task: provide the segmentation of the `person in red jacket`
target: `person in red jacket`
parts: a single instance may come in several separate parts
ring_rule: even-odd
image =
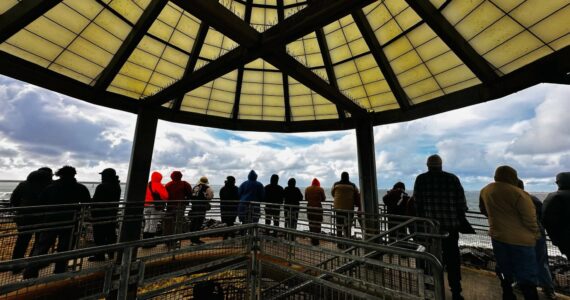
[[[162,174],[158,172],[153,172],[151,176],[151,180],[147,186],[144,208],[144,221],[143,238],[153,238],[156,234],[159,221],[162,217],[165,205],[163,201],[168,200],[168,192],[162,184]]]
[[[192,186],[186,181],[182,181],[182,173],[179,171],[175,171],[170,174],[172,181],[168,182],[165,186],[169,196],[166,208],[166,214],[163,220],[163,234],[166,235],[181,233],[182,224],[184,223],[184,213],[192,193]]]

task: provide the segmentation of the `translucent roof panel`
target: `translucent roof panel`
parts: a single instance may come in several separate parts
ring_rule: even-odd
[[[570,4],[567,0],[483,0],[461,1],[438,0],[420,1],[397,0],[367,1],[241,0],[201,1],[171,0],[56,0],[34,1],[0,0],[0,74],[10,76],[94,103],[133,112],[144,106],[166,120],[226,128],[290,131],[343,129],[353,127],[355,120],[369,119],[374,125],[413,119],[498,98],[540,82],[567,82],[570,69]]]

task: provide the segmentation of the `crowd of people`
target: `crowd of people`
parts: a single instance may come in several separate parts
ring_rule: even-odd
[[[546,233],[565,256],[570,257],[570,222],[564,221],[570,219],[570,172],[560,173],[555,177],[559,190],[548,195],[544,202],[524,191],[524,184],[512,167],[502,166],[496,169],[494,181],[481,190],[479,210],[488,217],[493,249],[497,263],[496,271],[503,289],[503,299],[516,299],[512,290],[513,282],[517,284],[526,299],[538,299],[537,286],[541,286],[545,294],[551,299],[555,298],[554,286],[548,266],[548,256],[546,246]],[[13,259],[23,258],[33,235],[26,230],[31,226],[49,223],[59,224],[73,221],[73,209],[61,209],[55,214],[46,213],[33,206],[92,203],[91,218],[110,221],[94,223],[93,232],[95,245],[105,245],[117,242],[116,226],[117,208],[122,193],[115,170],[109,168],[101,172],[101,181],[91,199],[88,189],[75,180],[75,168],[65,165],[54,174],[60,179],[53,181],[51,168],[42,168],[30,173],[26,180],[17,186],[10,199],[12,207],[32,207],[16,211],[15,222],[19,232],[13,251]],[[389,237],[394,238],[406,234],[407,228],[397,227],[403,216],[417,216],[438,221],[440,230],[446,237],[442,239],[442,262],[446,269],[449,285],[454,299],[462,299],[459,241],[459,233],[475,233],[465,216],[468,209],[464,191],[457,175],[443,171],[441,156],[433,155],[427,158],[427,172],[417,176],[411,196],[406,193],[405,183],[397,182],[383,198],[388,216]],[[286,187],[279,185],[279,175],[273,174],[265,187],[258,179],[257,173],[252,169],[244,182],[237,186],[235,177],[228,175],[219,195],[221,219],[227,226],[233,226],[238,219],[242,224],[259,223],[261,210],[260,203],[264,203],[265,225],[280,226],[282,209],[285,228],[296,229],[301,201],[306,200],[309,231],[320,234],[323,220],[322,204],[326,199],[325,192],[317,178],[301,193],[295,178],[289,178]],[[164,236],[179,233],[187,230],[193,232],[201,229],[207,212],[211,207],[210,200],[214,198],[214,192],[207,177],[202,176],[194,186],[183,180],[181,171],[175,171],[170,175],[171,181],[162,185],[163,174],[154,171],[145,190],[143,239],[156,236],[160,222]],[[359,188],[350,180],[348,172],[342,172],[340,180],[333,185],[331,191],[338,237],[350,237],[354,215],[362,214]],[[37,232],[30,256],[46,254],[57,240],[57,251],[67,251],[73,244],[72,227]],[[26,268],[24,278],[37,277],[38,268]],[[56,264],[54,273],[66,271],[67,262],[61,261]],[[93,261],[105,260],[105,254],[89,258]],[[190,239],[193,244],[203,244],[198,237]],[[189,227],[184,227],[186,216],[191,220]],[[311,239],[312,245],[319,246],[319,239]],[[227,232],[224,239],[233,237],[235,233]],[[102,203],[113,204],[106,207],[97,207]],[[114,253],[106,253],[111,260]],[[268,234],[276,235],[271,229]]]

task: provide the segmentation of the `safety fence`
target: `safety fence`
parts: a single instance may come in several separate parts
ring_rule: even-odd
[[[223,293],[223,299],[374,299],[443,299],[443,272],[438,257],[441,236],[437,234],[437,224],[425,219],[391,216],[390,219],[402,218],[397,226],[389,226],[382,221],[377,225],[388,230],[365,235],[366,242],[359,238],[366,232],[356,221],[361,218],[362,224],[373,223],[362,214],[326,209],[310,210],[300,207],[279,207],[281,216],[297,216],[297,228],[293,228],[291,218],[286,220],[289,228],[258,224],[266,221],[264,209],[249,208],[241,220],[248,224],[229,227],[215,219],[227,216],[220,212],[218,203],[212,202],[205,219],[196,213],[188,213],[186,208],[181,212],[158,208],[143,221],[139,216],[126,214],[123,205],[96,204],[51,206],[0,210],[1,221],[0,240],[4,245],[3,249],[13,249],[16,238],[31,233],[32,244],[28,245],[23,258],[13,258],[7,253],[3,253],[0,263],[0,298],[49,298],[55,295],[64,295],[68,298],[94,299],[104,297],[124,299],[136,294],[139,299],[177,299],[184,298],[203,299],[201,295],[208,293],[211,300]],[[158,229],[172,221],[169,235],[101,246],[93,246],[93,238],[97,239],[98,225],[110,224],[116,231],[123,223],[159,221]],[[57,245],[62,237],[69,243],[65,251],[48,250],[51,254],[29,256],[38,233],[40,242],[45,241],[41,235],[57,234]],[[206,230],[186,232],[193,220],[201,221]],[[65,268],[53,274],[56,263],[64,264]],[[30,269],[40,270],[35,276],[27,276]],[[318,234],[314,229],[318,224],[322,228]],[[316,213],[323,217],[319,218],[308,217]],[[357,227],[350,231],[346,229],[349,225]],[[90,256],[104,259],[89,260]],[[250,223],[258,218],[259,223]]]

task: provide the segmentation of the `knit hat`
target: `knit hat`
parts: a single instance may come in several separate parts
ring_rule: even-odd
[[[427,160],[427,166],[430,167],[442,167],[442,160],[440,156],[436,154],[429,156]]]
[[[203,176],[202,176],[199,181],[199,183],[204,184],[209,184],[208,179],[207,177]]]

